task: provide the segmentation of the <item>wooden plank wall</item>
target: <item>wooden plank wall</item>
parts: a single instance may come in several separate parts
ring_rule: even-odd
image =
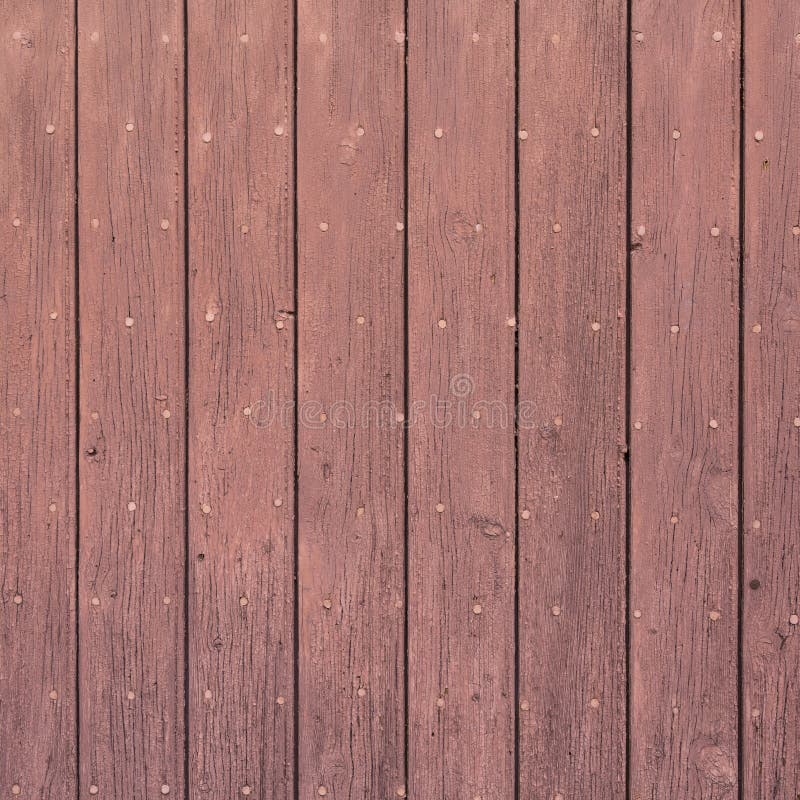
[[[140,0],[8,0],[0,6],[0,386],[0,793],[21,798],[143,797],[358,798],[796,800],[800,795],[800,374],[796,346],[800,323],[800,9],[791,0],[566,0],[427,0]]]

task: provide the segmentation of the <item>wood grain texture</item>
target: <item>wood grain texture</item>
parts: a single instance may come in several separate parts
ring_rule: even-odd
[[[201,797],[290,797],[294,783],[294,452],[293,413],[284,414],[294,397],[294,290],[292,176],[293,17],[285,0],[256,5],[245,0],[227,5],[221,16],[212,0],[191,0],[188,7],[189,333],[190,338],[189,629],[189,703],[190,795]]]
[[[739,158],[739,3],[728,0],[699,4],[689,0],[668,4],[655,0],[634,0],[632,7],[631,294],[631,610],[631,787],[632,797],[729,798],[737,794],[737,529]]]
[[[333,2],[327,0],[301,0],[298,7],[298,283],[299,649],[299,791],[302,798],[327,792],[327,798],[395,797],[404,790],[404,505],[403,428],[394,415],[403,411],[403,232],[396,227],[404,218],[404,13],[400,0]]]
[[[0,459],[0,774],[2,793],[52,800],[74,796],[76,788],[76,634],[75,605],[76,489],[75,472],[75,191],[74,16],[72,3],[9,0],[0,6],[0,165],[0,249],[2,253],[0,280],[0,438],[3,444]]]
[[[519,141],[520,232],[519,343],[519,755],[521,791],[537,797],[620,798],[625,793],[625,430],[626,114],[626,3],[614,0],[592,4],[540,1],[520,4]]]
[[[443,798],[509,798],[514,794],[514,569],[516,532],[514,508],[514,355],[515,335],[514,170],[514,3],[498,2],[489,14],[482,2],[431,3],[414,0],[408,6],[409,143],[408,166],[409,207],[408,322],[410,426],[409,435],[409,545],[408,604],[409,780],[411,796]]]
[[[800,794],[800,546],[798,535],[800,515],[800,371],[797,352],[800,341],[800,132],[796,124],[800,108],[800,5],[772,0],[746,4],[744,62],[745,111],[744,138],[745,149],[744,270],[743,508],[742,735],[743,797],[795,800]]]
[[[183,12],[178,2],[79,0],[79,27],[80,446],[80,572],[79,577],[81,736],[80,792],[83,797],[96,785],[99,795],[118,799],[184,795],[184,666],[185,468],[183,142]]]

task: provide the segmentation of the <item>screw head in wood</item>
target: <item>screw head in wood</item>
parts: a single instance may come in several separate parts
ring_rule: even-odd
[[[561,615],[561,607],[557,605],[553,605],[555,606],[552,606],[551,611],[552,615],[557,617]]]
[[[561,232],[562,228],[561,224],[559,222],[555,222],[552,226],[552,232],[557,233]]]
[[[445,509],[445,505],[441,503],[437,503],[435,507],[436,511],[439,513],[443,513]]]
[[[161,229],[165,231],[169,229],[170,225],[169,220],[165,219],[160,220],[160,225]]]
[[[169,785],[163,783],[160,790],[162,795],[166,795],[170,793],[170,789]]]
[[[721,616],[721,612],[717,610],[713,610],[709,613],[709,617],[711,621],[717,621],[719,620]]]
[[[528,131],[523,129],[518,132],[518,136],[520,140],[524,141],[528,139],[529,135]]]
[[[58,692],[55,690],[51,690],[49,693],[49,698],[52,700],[57,700],[58,698]]]
[[[401,44],[405,42],[405,38],[406,38],[404,33],[400,31],[396,31],[394,35],[395,42],[399,44]]]
[[[202,513],[207,515],[211,513],[212,507],[208,504],[203,504],[201,507]]]
[[[440,319],[437,324],[440,329],[442,329],[446,328],[447,324],[446,320],[444,319]]]
[[[48,123],[50,124],[47,124],[45,130],[48,135],[53,135],[55,131],[55,127],[52,123]]]
[[[201,138],[204,143],[210,143],[212,139],[212,135],[211,132],[207,131],[203,133]]]
[[[800,621],[800,616],[799,618],[797,614],[792,614],[789,618],[789,623],[794,626],[798,625]]]
[[[715,419],[711,419],[709,422],[709,427],[713,429],[718,429],[719,425],[718,421]]]
[[[317,794],[320,796],[326,796],[328,792],[327,788],[323,785],[320,785],[317,790]]]
[[[716,226],[715,226],[711,228],[710,232],[712,237],[716,237],[715,238],[720,236],[720,229]]]
[[[319,223],[319,230],[323,232],[327,232],[329,230],[329,226],[328,223],[323,221]]]
[[[677,140],[681,138],[681,132],[677,129],[673,129],[672,134],[672,139]]]
[[[595,138],[599,137],[600,133],[599,129],[597,127],[593,127],[590,132],[591,136]]]
[[[244,595],[239,598],[239,603],[241,607],[246,607],[249,603],[249,599],[245,596]]]
[[[249,41],[249,35],[246,33],[242,33],[239,37],[239,41],[244,44],[248,43]]]
[[[715,31],[712,36],[713,41],[718,42],[722,41],[723,35],[721,31]]]
[[[443,137],[443,129],[439,128],[435,128],[434,134],[435,138],[440,139]]]
[[[133,327],[134,323],[134,319],[131,317],[126,317],[124,323],[127,328]]]
[[[759,333],[762,331],[762,327],[760,323],[753,324],[752,329],[751,329],[753,333]]]
[[[759,142],[763,141],[764,137],[764,132],[761,130],[757,130],[754,135],[755,141]]]
[[[521,515],[522,519],[526,520],[530,519],[531,514],[530,510],[526,509],[522,509]]]
[[[633,617],[639,620],[642,616],[642,611],[637,609],[633,611]]]
[[[479,604],[475,604],[472,609],[474,615],[479,615],[482,613],[482,606]]]
[[[128,132],[132,132],[134,129],[134,123],[130,121],[125,124],[125,130]]]

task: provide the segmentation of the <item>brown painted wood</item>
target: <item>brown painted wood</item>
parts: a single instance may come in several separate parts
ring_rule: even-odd
[[[410,414],[409,447],[409,545],[408,600],[409,780],[411,796],[444,799],[514,797],[514,571],[516,531],[514,509],[514,427],[515,263],[514,240],[514,3],[498,2],[489,14],[482,2],[434,3],[411,0],[408,11],[409,193],[408,333]]]
[[[624,798],[625,778],[625,444],[626,102],[626,3],[614,0],[594,5],[545,1],[520,4],[519,141],[520,230],[519,377],[519,756],[521,792],[538,797]]]
[[[403,429],[394,416],[403,412],[403,232],[396,227],[404,218],[404,11],[400,0],[336,2],[303,0],[298,8],[298,266],[299,665],[299,796],[332,798],[395,797],[404,791],[404,506]]]
[[[293,19],[285,2],[255,4],[242,1],[219,16],[210,0],[191,0],[188,7],[189,328],[190,343],[189,622],[189,703],[190,795],[198,797],[291,797],[294,780],[294,437],[291,404],[294,397],[294,263],[292,192]]]
[[[737,688],[738,346],[739,2],[721,0],[703,5],[687,0],[666,4],[652,0],[634,0],[632,8],[631,295],[631,572],[630,576],[631,630],[631,797],[719,798],[735,796],[737,784]]]
[[[184,661],[185,471],[183,141],[183,28],[180,2],[79,0],[79,25],[80,447],[80,793],[116,799],[184,795]]]
[[[800,5],[772,1],[746,5],[744,66],[745,108],[744,140],[745,174],[744,265],[743,528],[742,735],[743,797],[795,800],[800,793],[800,543],[800,373],[796,351],[800,329],[800,141],[796,119],[800,109]]]
[[[36,3],[11,0],[0,5],[0,174],[2,186],[0,193],[0,389],[3,399],[0,415],[0,588],[0,790],[4,795],[51,800],[76,795],[76,630],[75,607],[76,488],[75,473],[75,191],[74,14],[71,2]]]

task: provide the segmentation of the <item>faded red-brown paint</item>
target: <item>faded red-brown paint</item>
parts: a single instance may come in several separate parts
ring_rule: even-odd
[[[650,0],[460,2],[317,0],[214,3],[11,0],[0,9],[0,240],[3,256],[0,304],[3,456],[0,460],[0,793],[19,798],[154,797],[549,799],[797,798],[800,791],[798,493],[800,449],[798,134],[800,11],[787,0],[660,3]]]

